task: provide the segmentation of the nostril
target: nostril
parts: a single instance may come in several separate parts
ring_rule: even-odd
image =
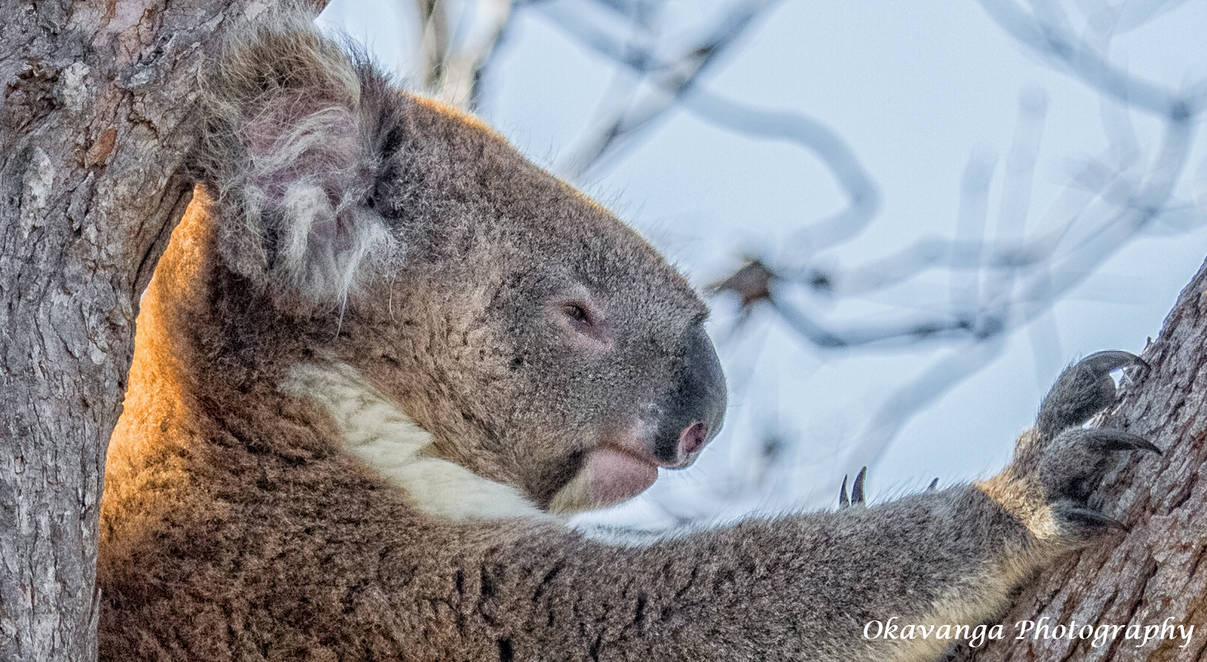
[[[684,429],[681,434],[679,440],[679,458],[685,458],[691,455],[700,449],[706,443],[708,430],[704,423],[696,422]]]

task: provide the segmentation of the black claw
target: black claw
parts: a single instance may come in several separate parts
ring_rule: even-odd
[[[851,495],[851,504],[861,504],[865,503],[865,480],[868,467],[864,466],[857,475],[852,486]]]
[[[935,477],[929,484],[925,491],[932,491],[936,489],[939,481],[939,477]]]
[[[1095,511],[1079,508],[1070,508],[1063,511],[1066,518],[1072,521],[1086,526],[1119,530],[1125,532],[1130,532],[1130,527],[1119,521],[1105,516]]]
[[[847,490],[847,484],[848,476],[844,475],[840,490],[839,501],[839,509],[850,507],[851,503]]]
[[[1080,365],[1100,374],[1105,374],[1124,367],[1137,364],[1147,368],[1148,364],[1139,357],[1129,352],[1116,350],[1107,350],[1092,354],[1079,361]]]
[[[1100,442],[1105,450],[1111,451],[1130,450],[1142,450],[1154,452],[1159,455],[1163,452],[1156,446],[1146,439],[1137,435],[1117,430],[1099,429],[1090,432],[1090,436],[1096,441]]]

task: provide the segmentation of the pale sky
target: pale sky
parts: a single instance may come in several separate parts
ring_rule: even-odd
[[[847,352],[812,348],[769,314],[752,318],[744,340],[719,345],[731,384],[731,405],[725,430],[693,469],[663,476],[649,492],[605,519],[657,527],[670,521],[666,514],[732,516],[748,510],[833,507],[842,475],[871,463],[869,496],[873,501],[924,487],[936,475],[944,484],[987,476],[1007,463],[1015,434],[1028,425],[1047,386],[1066,363],[1099,349],[1141,350],[1207,253],[1207,234],[1200,208],[1207,185],[1204,148],[1197,139],[1177,192],[1186,210],[1160,220],[1119,251],[1046,314],[1011,332],[972,375],[936,398],[924,398],[920,411],[883,445],[871,422],[877,413],[928,391],[909,388],[937,362],[956,357],[977,366],[979,349],[962,341]],[[780,3],[710,70],[702,85],[709,92],[771,109],[797,111],[825,124],[845,140],[880,189],[882,208],[864,234],[826,255],[821,265],[861,265],[925,237],[952,237],[956,232],[962,178],[971,159],[991,176],[985,202],[989,228],[1018,208],[1015,143],[1021,119],[1037,138],[1026,234],[1033,237],[1058,226],[1082,208],[1072,175],[1090,159],[1117,160],[1142,170],[1157,150],[1161,124],[1149,116],[1129,111],[1040,59],[1003,32],[977,3],[818,0]],[[648,237],[700,286],[738,266],[743,251],[790,261],[796,227],[841,209],[845,199],[829,171],[807,150],[720,130],[686,110],[675,110],[606,170],[575,181]],[[584,1],[557,0],[518,12],[476,111],[534,161],[554,171],[615,90],[616,69],[557,28],[557,12],[593,23],[604,19]],[[1181,6],[1111,41],[1110,59],[1132,73],[1175,88],[1207,78],[1207,2],[1168,3],[1132,2],[1128,7]],[[380,61],[405,77],[417,45],[410,3],[399,0],[334,0],[319,21],[365,43]],[[952,297],[978,287],[964,275],[933,271],[900,286],[833,306],[793,291],[784,294],[835,325],[879,320],[906,309],[943,310]],[[734,495],[728,486],[745,484],[761,469],[751,460],[767,428],[795,442],[758,491]],[[670,1],[665,20],[675,35],[691,35],[722,3]],[[1081,35],[1092,36],[1083,10],[1100,2],[1060,3]],[[724,330],[732,320],[732,305],[714,300],[714,327]],[[1104,126],[1127,126],[1135,133],[1132,142],[1109,141]]]

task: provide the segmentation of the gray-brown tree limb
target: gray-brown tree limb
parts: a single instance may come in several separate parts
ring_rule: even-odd
[[[270,0],[50,0],[7,3],[0,27],[0,188],[0,390],[5,396],[0,415],[0,660],[90,660],[96,657],[97,598],[95,580],[98,511],[107,441],[119,413],[131,357],[138,300],[173,226],[189,200],[191,185],[183,167],[194,136],[192,111],[199,70],[223,31],[241,16],[264,10]]]
[[[1098,423],[1145,436],[1164,450],[1160,457],[1124,464],[1107,477],[1093,505],[1132,528],[1126,535],[1084,551],[1049,569],[1022,591],[1001,621],[1007,636],[972,651],[963,648],[949,659],[988,662],[1015,660],[1063,660],[1127,662],[1197,662],[1207,655],[1207,524],[1207,267],[1206,263],[1181,294],[1157,341],[1148,346],[1142,356],[1150,367],[1122,389],[1120,403]],[[1033,637],[1034,628],[1020,641],[1018,622],[1045,619],[1048,625],[1160,625],[1164,622],[1196,627],[1189,644],[1176,637],[1143,642],[1119,637],[1097,646],[1082,638]]]

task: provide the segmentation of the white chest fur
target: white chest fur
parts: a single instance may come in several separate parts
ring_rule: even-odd
[[[426,514],[453,519],[491,519],[521,517],[550,518],[514,487],[486,479],[453,462],[424,455],[423,450],[433,442],[430,434],[418,426],[393,402],[370,384],[352,367],[339,363],[308,363],[295,365],[280,387],[283,392],[311,399],[321,405],[333,419],[346,451],[369,466],[390,483],[402,490],[408,503]]]

